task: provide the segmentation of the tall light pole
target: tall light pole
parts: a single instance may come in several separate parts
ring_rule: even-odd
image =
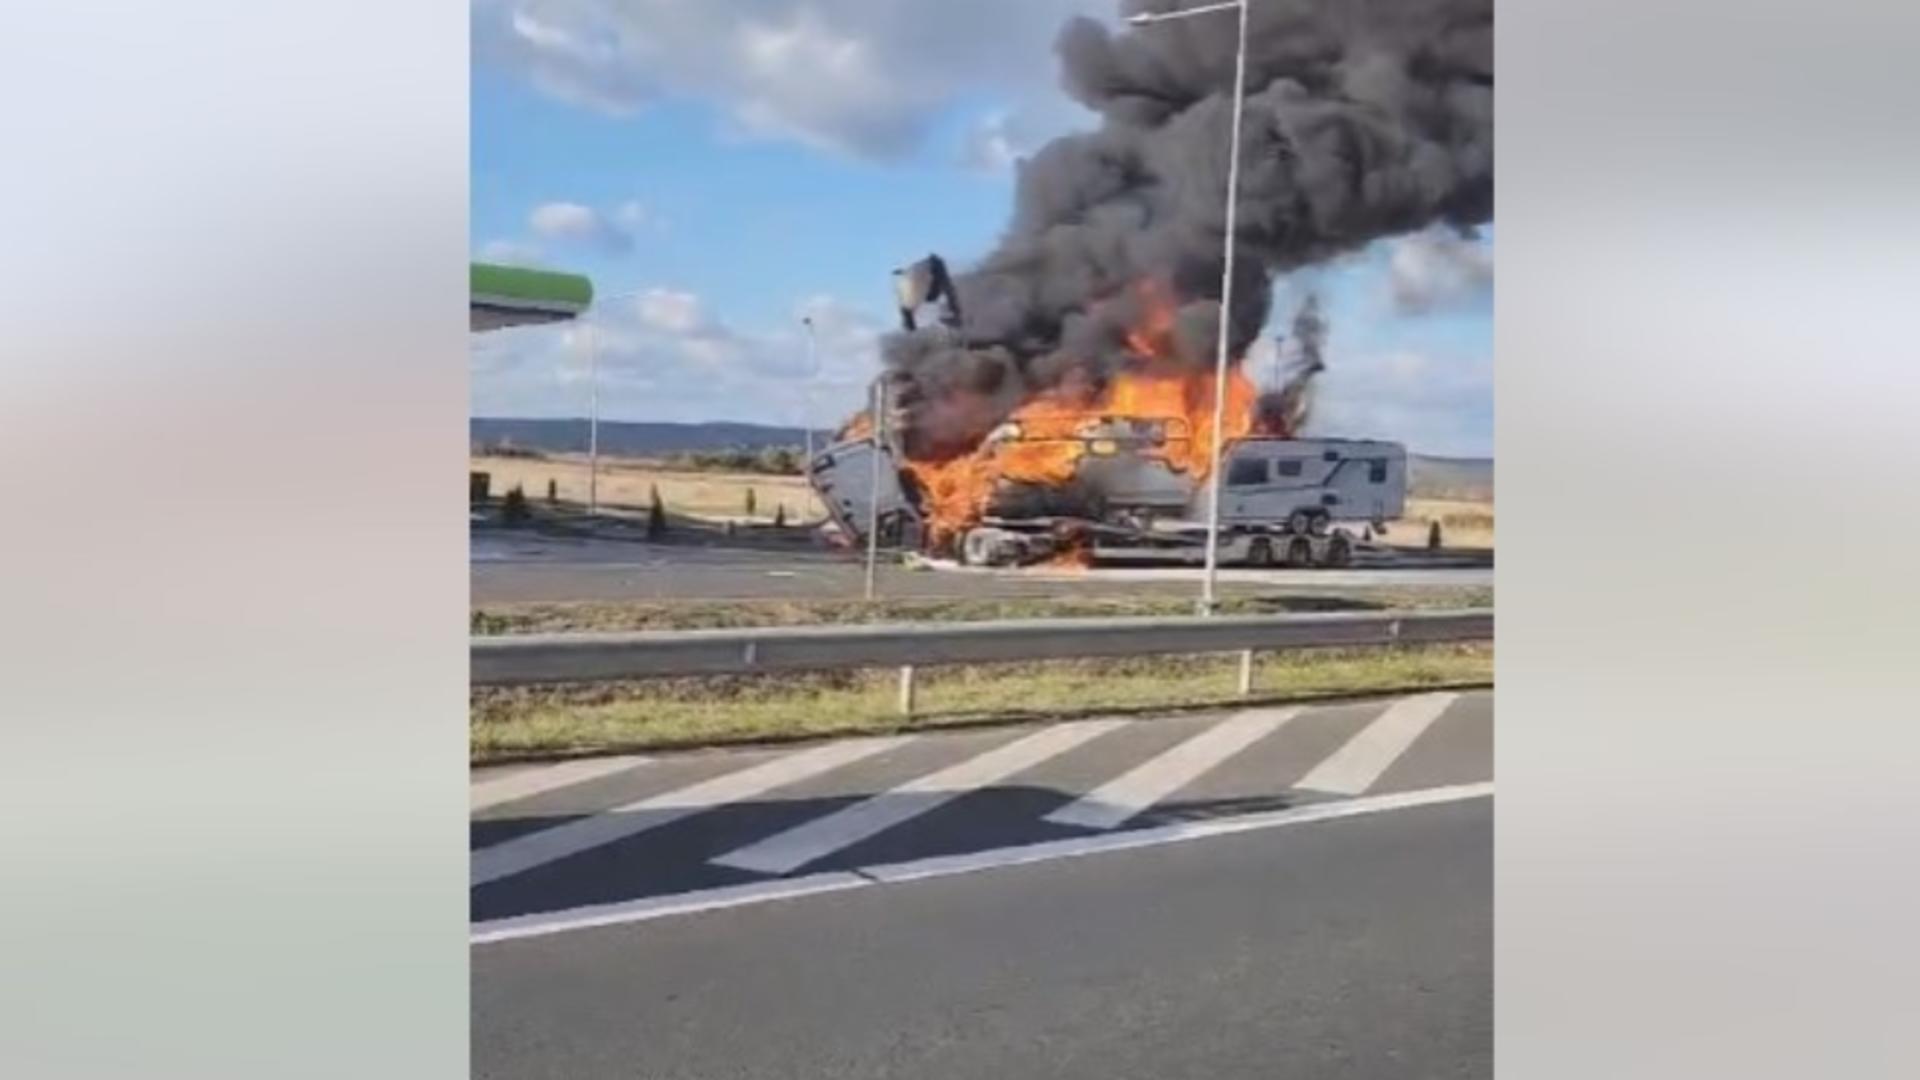
[[[616,300],[627,300],[640,295],[645,290],[631,290],[626,292],[593,298],[592,308],[581,314],[578,324],[587,344],[589,367],[589,472],[588,513],[590,518],[597,515],[597,471],[599,410],[597,369],[600,340],[596,325],[591,318],[603,303]]]
[[[802,420],[805,431],[805,463],[809,466],[814,456],[813,433],[811,426],[811,410],[814,386],[818,372],[817,347],[814,322],[811,316],[805,316],[802,321],[806,332],[808,351],[808,363],[806,381],[802,396],[803,404],[803,415]]]
[[[1200,613],[1210,615],[1217,609],[1216,587],[1222,490],[1223,439],[1229,360],[1228,336],[1230,327],[1237,218],[1237,191],[1240,162],[1240,134],[1243,105],[1247,46],[1248,0],[1230,0],[1171,12],[1138,14],[1127,20],[1134,25],[1145,25],[1227,10],[1236,10],[1238,26],[1232,101],[1226,199],[1223,267],[1217,339],[1215,402],[1212,432],[1209,514],[1202,596],[1199,602]]]
[[[598,337],[591,322],[585,322],[582,327],[587,336],[589,363],[590,404],[589,429],[589,474],[588,515],[590,520],[597,516],[597,483],[598,401],[597,367]]]
[[[872,385],[871,439],[872,443],[867,547],[864,596],[867,601],[875,600],[877,589],[877,567],[880,491],[881,480],[882,430],[886,412],[886,390],[884,379],[875,379]]]

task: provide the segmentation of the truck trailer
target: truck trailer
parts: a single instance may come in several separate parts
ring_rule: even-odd
[[[880,541],[887,546],[930,549],[970,566],[1013,566],[1044,562],[1077,551],[1102,560],[1149,559],[1186,562],[1203,556],[1208,530],[1210,485],[1179,464],[1184,431],[1180,422],[1103,417],[1082,426],[1071,441],[1072,476],[1066,483],[1040,485],[1000,480],[977,518],[939,538],[928,519],[925,495],[899,449],[885,435],[845,440],[826,449],[809,464],[809,479],[842,535],[864,544],[870,522],[877,522]],[[1370,440],[1249,436],[1228,441],[1222,453],[1219,561],[1257,566],[1348,566],[1356,546],[1350,527],[1366,522],[1377,528],[1405,512],[1406,450],[1397,443]],[[997,453],[1027,438],[1011,423],[989,437],[983,452]]]

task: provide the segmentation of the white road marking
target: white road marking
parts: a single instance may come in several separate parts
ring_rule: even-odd
[[[746,800],[781,786],[792,784],[902,745],[914,736],[894,736],[835,742],[784,755],[756,765],[590,816],[474,851],[470,857],[470,887],[481,885],[596,847],[644,832],[721,804]]]
[[[1113,829],[1185,786],[1274,731],[1299,712],[1298,708],[1249,710],[1221,721],[1046,816],[1048,822],[1098,829]]]
[[[470,783],[470,811],[475,811],[625,771],[648,761],[649,757],[633,755],[620,757],[582,759],[523,769]]]
[[[873,881],[850,872],[831,872],[790,879],[780,879],[583,907],[560,912],[511,917],[475,924],[470,931],[470,944],[481,944],[604,926],[646,921],[670,915],[712,910],[871,885]]]
[[[1435,693],[1400,699],[1294,785],[1298,789],[1353,795],[1363,793],[1375,783],[1380,777],[1459,696],[1452,693]]]
[[[1055,725],[904,784],[712,860],[713,864],[771,874],[784,874],[932,810],[960,796],[989,785],[1071,749],[1127,722],[1120,720],[1089,720]]]
[[[610,926],[807,895],[894,884],[1061,859],[1170,844],[1269,829],[1491,797],[1495,793],[1492,781],[1325,802],[1235,817],[1176,823],[1163,826],[868,867],[854,872],[822,873],[799,878],[757,882],[673,895],[474,923],[470,929],[470,945],[541,936],[585,928]]]

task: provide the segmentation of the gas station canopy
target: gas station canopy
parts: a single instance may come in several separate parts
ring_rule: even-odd
[[[511,326],[558,322],[575,318],[589,306],[594,292],[590,280],[580,275],[475,262],[470,264],[470,331],[475,332],[488,331]]]

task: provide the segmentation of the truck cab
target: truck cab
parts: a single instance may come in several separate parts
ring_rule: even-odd
[[[841,535],[858,542],[866,537],[876,491],[879,502],[877,513],[882,543],[911,545],[917,543],[923,523],[915,503],[903,485],[905,475],[898,465],[900,458],[884,439],[864,438],[839,442],[826,448],[808,464],[809,480]]]

